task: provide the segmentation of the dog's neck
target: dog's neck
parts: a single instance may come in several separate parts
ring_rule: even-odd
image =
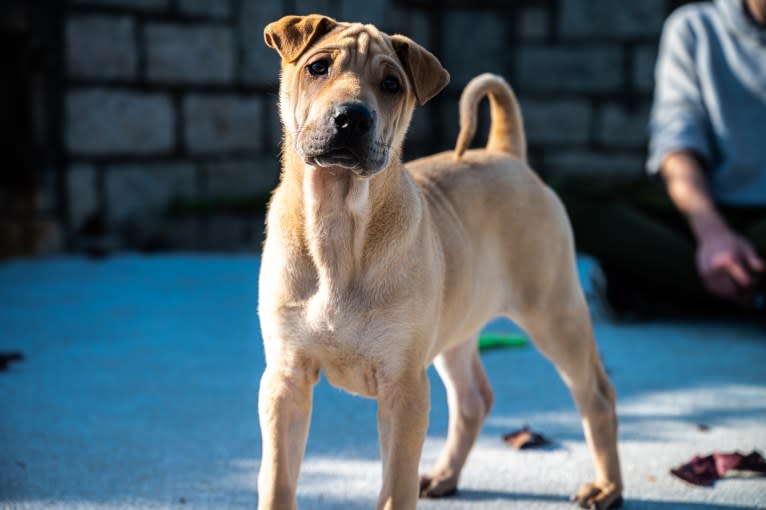
[[[359,178],[345,168],[321,168],[305,165],[304,170],[303,186],[304,200],[304,213],[309,250],[316,263],[320,276],[320,280],[344,288],[350,284],[361,265],[370,217],[370,181]]]
[[[394,207],[401,172],[398,159],[374,177],[362,178],[345,168],[325,168],[308,165],[294,152],[288,151],[285,158],[293,158],[284,166],[291,174],[284,177],[290,180],[292,193],[301,195],[289,201],[293,207],[300,207],[301,211],[295,211],[302,219],[302,238],[317,270],[320,286],[326,286],[331,293],[347,290],[360,277],[366,258],[366,254],[371,248],[370,243],[376,229],[376,216],[383,204]]]

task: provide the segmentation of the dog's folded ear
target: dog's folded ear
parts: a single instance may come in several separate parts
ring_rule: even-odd
[[[435,56],[424,48],[406,36],[396,34],[391,37],[391,43],[399,59],[403,65],[414,88],[416,97],[420,105],[424,104],[440,92],[450,82],[450,76]]]
[[[313,14],[305,16],[286,16],[267,25],[264,30],[264,38],[267,45],[279,53],[284,62],[291,63],[298,59],[310,45],[323,35],[331,31],[337,26],[337,22],[331,18],[320,15]]]

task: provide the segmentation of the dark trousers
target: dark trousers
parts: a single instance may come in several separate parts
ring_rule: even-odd
[[[714,297],[707,292],[696,268],[696,243],[686,220],[675,207],[661,184],[647,180],[617,185],[604,183],[600,178],[566,177],[554,179],[549,182],[565,204],[574,230],[577,249],[598,259],[607,277],[608,295],[611,304],[619,309],[640,303],[675,308],[683,312],[721,309],[725,311],[733,306]],[[766,207],[722,207],[718,208],[733,229],[751,242],[762,258],[766,259]],[[766,282],[762,278],[761,289]]]

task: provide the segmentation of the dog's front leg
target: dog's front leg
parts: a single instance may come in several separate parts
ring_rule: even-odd
[[[313,387],[318,379],[318,368],[309,363],[290,363],[290,367],[283,364],[269,364],[262,376],[259,393],[259,415],[262,438],[262,459],[258,481],[259,510],[294,510],[296,506],[296,493],[300,467],[305,448],[311,411]]]
[[[429,403],[429,382],[425,372],[422,368],[404,377],[400,377],[390,383],[381,384],[378,401],[378,422],[383,470],[383,484],[377,506],[378,510],[415,510],[418,499],[418,466],[428,423]]]

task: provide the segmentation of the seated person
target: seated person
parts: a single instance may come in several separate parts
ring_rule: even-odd
[[[703,311],[727,309],[726,302],[747,308],[763,308],[766,243],[766,0],[720,0],[686,5],[671,14],[663,31],[656,71],[656,86],[650,124],[650,151],[647,167],[650,173],[661,176],[666,186],[661,193],[639,184],[620,190],[583,190],[570,182],[551,183],[562,196],[572,219],[578,250],[595,255],[606,272],[609,300],[617,309],[646,304],[650,310],[663,301],[666,311]]]

